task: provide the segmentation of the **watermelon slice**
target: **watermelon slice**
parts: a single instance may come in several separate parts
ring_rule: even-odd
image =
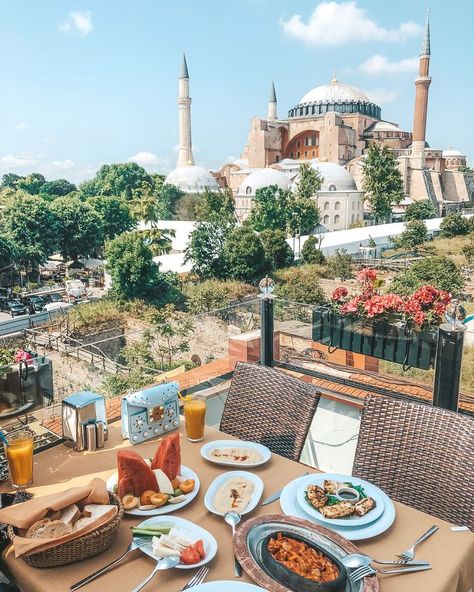
[[[145,491],[149,490],[158,491],[157,481],[153,472],[141,456],[132,450],[119,450],[117,453],[118,475],[118,496],[121,498],[128,494],[132,494],[139,498]]]
[[[151,467],[154,470],[160,468],[171,481],[179,475],[181,468],[180,439],[179,433],[175,433],[163,439],[157,450],[153,459]]]

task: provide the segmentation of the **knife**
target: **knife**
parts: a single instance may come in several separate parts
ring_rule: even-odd
[[[279,499],[284,488],[282,488],[264,500],[261,504],[261,506],[264,506],[269,504]],[[307,471],[301,476],[305,476],[311,474]]]

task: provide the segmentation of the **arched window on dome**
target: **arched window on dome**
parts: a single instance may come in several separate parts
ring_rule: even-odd
[[[329,185],[328,188],[329,191],[336,191],[336,187],[334,183],[333,183]]]
[[[341,208],[341,204],[338,200],[337,202],[336,200],[334,209],[337,211],[339,211]]]
[[[252,193],[252,189],[251,186],[247,186],[246,189],[246,195],[250,195]]]
[[[324,204],[323,209],[325,210],[329,210],[330,205],[328,201],[327,200]]]
[[[323,224],[325,225],[329,224],[329,219],[330,221],[329,215],[325,215],[323,218]]]
[[[340,215],[335,215],[334,218],[334,224],[339,224],[340,222]]]

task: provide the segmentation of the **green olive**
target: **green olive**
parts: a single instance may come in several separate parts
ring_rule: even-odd
[[[174,490],[174,496],[178,496],[183,495],[182,489],[178,488]]]

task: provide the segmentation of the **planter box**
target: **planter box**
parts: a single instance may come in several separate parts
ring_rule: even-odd
[[[313,309],[312,340],[333,348],[337,348],[422,369],[429,369],[434,367],[437,343],[437,329],[426,331],[416,331],[408,328],[404,322],[391,323],[386,320],[364,319],[347,316],[342,316],[332,311],[329,307],[321,306]]]

